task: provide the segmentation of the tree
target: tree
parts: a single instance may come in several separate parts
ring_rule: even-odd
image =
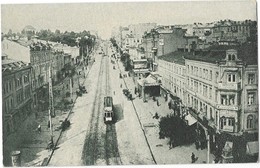
[[[192,142],[192,139],[194,139],[193,134],[192,134],[190,129],[189,126],[187,126],[186,122],[179,117],[177,116],[168,115],[165,117],[161,117],[159,124],[160,133],[159,134],[164,136],[170,138],[171,143],[174,143],[171,145],[175,146],[182,145]]]

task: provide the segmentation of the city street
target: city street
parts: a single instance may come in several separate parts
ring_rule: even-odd
[[[191,0],[180,2],[101,2],[29,4],[15,4],[9,3],[1,5],[2,23],[1,27],[2,71],[1,80],[2,86],[2,163],[4,167],[31,167],[120,166],[148,166],[182,164],[195,165],[202,164],[251,163],[259,162],[259,100],[258,83],[259,79],[258,60],[258,37],[257,3],[253,1],[208,2]],[[196,15],[190,15],[195,11]]]
[[[201,150],[197,150],[194,144],[186,146],[181,146],[170,149],[168,144],[170,139],[159,139],[159,119],[154,119],[153,117],[157,111],[160,117],[162,117],[174,112],[168,108],[168,104],[167,103],[162,96],[158,98],[161,105],[158,107],[156,101],[150,100],[144,104],[143,100],[137,97],[133,100],[133,104],[130,104],[131,101],[127,100],[125,96],[124,100],[129,103],[128,109],[132,109],[131,113],[135,115],[134,109],[135,109],[141,122],[146,136],[152,152],[157,163],[158,164],[187,164],[191,163],[191,153],[193,152],[198,158],[197,163],[206,163],[207,157],[207,149]],[[132,90],[132,94],[134,95],[134,91],[135,85],[132,77],[128,77],[121,79],[121,83],[127,82],[123,87]],[[121,62],[118,62],[118,65],[122,73],[126,73],[123,66]],[[210,153],[210,163],[212,163],[214,156]],[[138,123],[133,125],[138,125],[139,129],[141,128]],[[137,116],[134,116],[135,119],[137,123]],[[122,87],[120,94],[123,96],[122,91]],[[118,72],[119,74],[119,69]],[[146,146],[148,145],[143,145]]]
[[[49,164],[50,166],[87,165],[105,165],[150,164],[154,164],[149,150],[140,126],[133,108],[131,102],[126,99],[123,95],[119,83],[123,81],[118,78],[119,70],[113,70],[108,56],[95,55],[96,63],[93,65],[85,84],[89,89],[89,93],[78,98],[74,106],[72,115],[69,118],[72,124],[68,130],[64,132],[58,144],[58,148],[54,153]],[[115,124],[105,124],[103,121],[103,96],[116,93],[113,95],[116,120],[117,120]],[[67,158],[65,162],[61,159],[65,156]],[[109,80],[113,77],[116,80]],[[99,77],[96,77],[96,73],[98,73]],[[134,131],[136,136],[132,136]]]

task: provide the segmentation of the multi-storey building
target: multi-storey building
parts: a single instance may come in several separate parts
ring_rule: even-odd
[[[242,98],[242,107],[244,111],[243,116],[243,120],[241,121],[243,126],[244,127],[240,128],[246,132],[258,132],[258,115],[259,117],[258,108],[259,104],[258,95],[258,68],[257,64],[253,65],[247,65],[244,70],[243,79],[243,89],[244,87]]]
[[[185,32],[186,31],[180,28],[172,28],[170,25],[170,29],[164,26],[165,27],[160,27],[156,29],[154,29],[144,35],[143,40],[143,44],[145,53],[145,57],[149,60],[150,64],[153,64],[149,67],[153,67],[153,71],[156,71],[158,65],[157,61],[157,57],[160,56],[168,54],[172,52],[177,51],[180,46],[184,46],[186,43],[186,39],[184,38]]]
[[[258,71],[257,50],[257,46],[251,45],[245,45],[245,49],[240,52],[243,52],[245,64],[244,66],[242,78],[242,85],[243,89],[242,94],[242,99],[241,103],[243,112],[241,116],[241,131],[245,132],[254,133],[258,132],[258,121],[259,111],[258,113],[259,108],[258,89]]]
[[[215,24],[213,28],[212,37],[216,39],[216,41],[218,41],[222,39],[233,39],[237,41],[238,42],[242,43],[247,41],[250,40],[250,41],[255,39],[257,31],[257,25],[256,21],[246,20],[245,21],[241,21],[221,20]]]
[[[3,106],[2,105],[3,114],[2,112],[3,124],[3,137],[5,138],[19,127],[21,122],[32,112],[32,105],[33,99],[32,101],[31,71],[32,67],[28,64],[21,61],[17,61],[7,58],[7,55],[3,54],[2,57],[2,100]]]
[[[186,92],[186,75],[185,77],[186,70],[185,61],[183,57],[183,53],[177,51],[158,57],[158,72],[161,76],[161,85],[162,89],[167,93],[165,96],[174,98],[175,97],[177,97],[181,99],[181,100],[185,100]],[[167,100],[170,101],[170,99]]]
[[[44,110],[40,107],[46,107],[47,101],[46,102],[48,94],[47,89],[47,85],[49,81],[49,68],[52,63],[52,77],[54,82],[57,82],[61,76],[61,70],[64,66],[64,51],[55,51],[51,45],[51,44],[41,40],[36,40],[25,41],[21,40],[15,41],[4,39],[2,42],[2,51],[7,54],[9,58],[16,60],[20,60],[25,63],[30,63],[32,67],[32,89],[33,93],[34,109],[38,105],[39,109],[36,110],[39,111]],[[73,54],[79,55],[79,51],[77,47],[75,51],[73,48]]]
[[[256,141],[256,137],[254,133],[258,133],[258,89],[257,84],[258,79],[257,74],[258,70],[257,65],[257,46],[253,43],[248,43],[241,46],[213,46],[200,53],[192,52],[176,52],[160,57],[159,58],[159,65],[158,72],[162,77],[162,86],[172,94],[178,97],[182,100],[182,104],[185,105],[187,110],[182,112],[189,113],[198,121],[199,135],[202,139],[206,139],[209,134],[210,142],[211,151],[216,147],[216,135],[244,136],[244,133],[252,134],[254,138],[249,139],[245,141]],[[185,59],[185,61],[180,60]]]

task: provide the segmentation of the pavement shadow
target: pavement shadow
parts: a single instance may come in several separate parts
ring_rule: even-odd
[[[121,104],[115,104],[114,107],[114,113],[115,113],[114,117],[114,121],[115,123],[119,121],[124,119],[123,109]]]

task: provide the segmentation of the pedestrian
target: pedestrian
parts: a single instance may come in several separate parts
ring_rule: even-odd
[[[160,106],[159,100],[157,98],[157,106]]]
[[[39,124],[37,128],[38,133],[41,133],[41,125]]]
[[[120,88],[122,88],[122,82],[120,85]]]
[[[171,109],[171,102],[169,102],[168,105],[169,109]]]
[[[114,94],[115,96],[115,92],[114,90]]]
[[[195,154],[192,152],[191,159],[193,164],[194,162],[195,164]]]

